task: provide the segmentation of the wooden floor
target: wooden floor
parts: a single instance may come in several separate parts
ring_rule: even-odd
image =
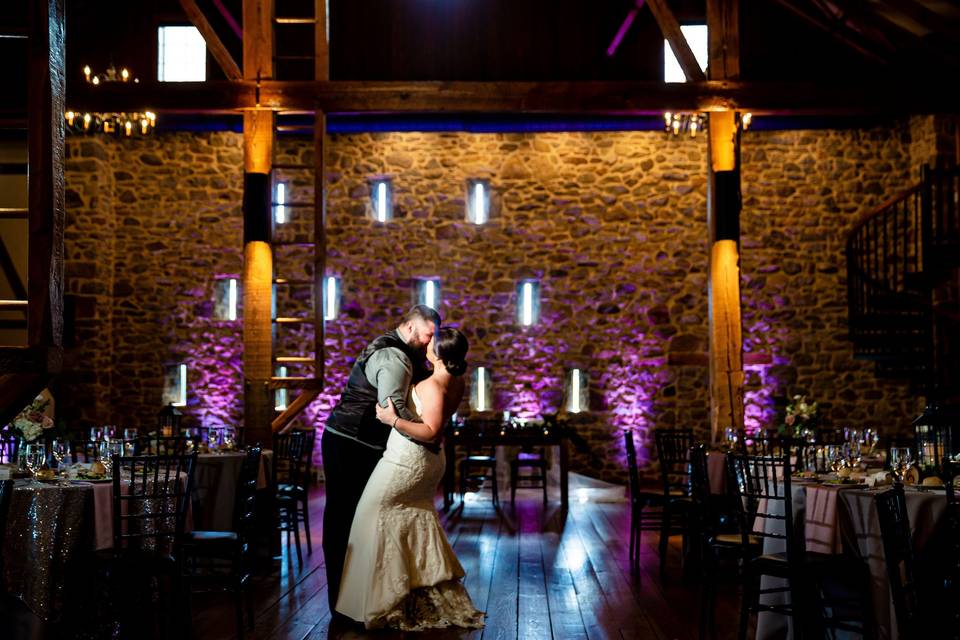
[[[564,519],[556,503],[544,508],[538,491],[518,492],[516,511],[506,503],[499,514],[488,500],[476,500],[444,518],[447,534],[467,573],[465,584],[477,607],[487,612],[486,627],[483,631],[445,631],[405,635],[420,638],[523,639],[565,639],[647,638],[661,640],[697,638],[699,586],[695,583],[684,584],[680,577],[679,537],[671,540],[667,584],[658,577],[657,534],[644,532],[640,574],[632,575],[628,560],[629,509],[627,503],[573,503]],[[256,626],[248,639],[399,638],[405,634],[390,632],[365,632],[331,623],[321,545],[321,520],[324,499],[322,487],[315,490],[310,503],[314,553],[305,556],[302,569],[297,568],[295,552],[290,556],[285,543],[283,559],[271,575],[255,578]],[[227,595],[197,595],[194,602],[194,638],[213,639],[234,638],[234,609]],[[734,583],[722,587],[717,606],[717,638],[734,638],[738,600]]]

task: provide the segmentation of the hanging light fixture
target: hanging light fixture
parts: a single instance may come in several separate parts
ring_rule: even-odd
[[[677,137],[684,135],[694,138],[700,133],[704,133],[707,129],[708,120],[704,113],[697,112],[664,112],[665,132]],[[741,131],[747,131],[752,121],[752,113],[738,114],[737,125]]]
[[[146,136],[156,128],[156,114],[151,111],[140,112],[82,113],[70,110],[64,113],[68,132],[79,133],[101,132],[130,138],[135,134]],[[85,65],[82,70],[86,82],[96,87],[106,83],[140,83],[126,67],[118,69],[112,65],[101,73],[94,73],[89,65]]]

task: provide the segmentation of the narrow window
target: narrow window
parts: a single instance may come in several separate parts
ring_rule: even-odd
[[[287,185],[283,182],[277,182],[275,185],[274,202],[275,222],[278,224],[284,224],[287,220],[286,214],[287,194]]]
[[[284,411],[287,407],[288,396],[287,395],[287,388],[280,388],[275,391],[275,409],[279,411]],[[279,366],[276,370],[276,376],[282,378],[287,377],[288,371],[286,366]]]
[[[164,378],[163,404],[171,404],[179,407],[186,406],[187,402],[187,365],[184,363],[180,363],[167,367]]]
[[[206,81],[206,44],[200,32],[193,26],[160,26],[158,30],[158,67],[157,76],[159,82]]]
[[[377,222],[383,223],[387,222],[393,218],[393,206],[392,201],[393,191],[390,179],[376,179],[371,182],[371,201],[373,217]]]
[[[425,279],[417,281],[417,303],[427,306],[434,309],[438,309],[440,302],[440,281],[436,279]]]
[[[490,372],[487,368],[481,366],[475,368],[473,375],[473,387],[470,398],[471,409],[478,412],[487,411],[492,408],[492,386]]]
[[[227,278],[216,281],[215,290],[214,314],[217,319],[228,321],[236,321],[238,316],[238,279],[234,278]]]
[[[467,215],[467,220],[475,224],[480,225],[485,224],[489,219],[489,209],[490,205],[489,188],[489,183],[484,180],[472,180],[468,182]]]
[[[539,315],[540,303],[540,287],[538,282],[534,280],[526,280],[519,282],[517,294],[518,298],[517,309],[517,317],[518,321],[521,326],[531,326],[537,323]]]
[[[324,320],[335,320],[339,311],[339,279],[334,276],[327,276],[324,281],[324,298],[323,302],[324,308]]]
[[[569,413],[579,413],[588,410],[589,402],[589,387],[587,377],[585,372],[578,368],[574,368],[569,372],[567,386],[567,399],[566,408]]]

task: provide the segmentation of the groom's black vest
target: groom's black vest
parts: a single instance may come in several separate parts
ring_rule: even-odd
[[[377,338],[364,349],[355,363],[337,405],[328,418],[327,425],[334,432],[347,437],[352,438],[377,449],[384,449],[391,430],[391,426],[381,423],[376,417],[375,408],[378,398],[377,389],[369,383],[366,376],[365,367],[369,359],[376,351],[391,347],[401,350],[411,362],[413,369],[413,382],[418,382],[429,375],[420,353],[409,347],[394,330]]]

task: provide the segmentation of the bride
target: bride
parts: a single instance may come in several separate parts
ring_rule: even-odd
[[[385,451],[366,485],[353,520],[336,611],[365,624],[368,629],[387,627],[408,631],[450,627],[482,628],[484,614],[476,610],[460,580],[465,574],[443,531],[434,504],[436,490],[445,466],[443,449],[436,444],[443,426],[456,410],[463,396],[468,341],[457,329],[442,328],[428,345],[427,356],[433,367],[432,376],[410,388],[408,406],[413,406],[423,422],[408,421],[398,417],[391,400],[386,408],[376,407],[378,420],[393,427]]]

